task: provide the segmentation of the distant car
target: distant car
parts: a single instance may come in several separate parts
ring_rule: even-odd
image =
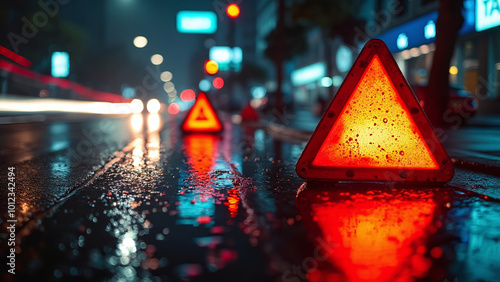
[[[449,100],[447,109],[451,114],[459,117],[463,124],[467,118],[474,116],[477,110],[478,106],[478,100],[473,93],[457,87],[450,86],[449,95]],[[412,88],[423,109],[425,110],[425,103],[430,102],[423,99],[426,97],[427,90],[427,86],[413,85]]]

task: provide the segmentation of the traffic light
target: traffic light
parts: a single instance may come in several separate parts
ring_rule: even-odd
[[[205,72],[210,75],[213,75],[217,73],[219,69],[217,62],[216,62],[212,60],[207,60],[205,64]]]
[[[229,5],[228,5],[226,9],[226,11],[227,15],[231,18],[236,18],[238,17],[240,13],[240,9],[238,5],[233,3]]]

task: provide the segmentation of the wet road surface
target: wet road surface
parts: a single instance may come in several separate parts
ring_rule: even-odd
[[[269,137],[264,130],[225,124],[226,131],[220,135],[179,134],[174,118],[155,115],[140,115],[118,122],[124,130],[103,136],[106,141],[93,149],[102,157],[88,157],[88,163],[107,164],[105,169],[77,185],[71,182],[61,184],[58,179],[72,181],[75,170],[68,159],[58,169],[46,170],[41,177],[35,173],[40,162],[53,167],[57,162],[50,158],[43,161],[36,158],[16,165],[20,185],[28,185],[37,192],[27,201],[20,194],[18,217],[25,223],[18,236],[23,240],[17,250],[16,279],[23,281],[81,280],[144,281],[391,281],[496,281],[500,268],[500,202],[459,189],[460,185],[475,184],[468,179],[459,179],[471,172],[457,171],[458,180],[445,187],[405,187],[373,183],[348,183],[332,184],[306,183],[295,175],[295,163],[305,145],[277,141]],[[38,198],[54,185],[60,187],[59,196],[41,205]],[[53,182],[39,181],[52,174]],[[67,149],[75,149],[78,143],[68,143]],[[114,143],[104,151],[98,148]],[[130,143],[120,146],[127,137]]]

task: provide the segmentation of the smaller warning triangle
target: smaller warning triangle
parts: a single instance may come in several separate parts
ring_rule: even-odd
[[[361,52],[335,97],[322,118],[295,166],[299,176],[307,180],[347,180],[420,182],[447,182],[453,177],[454,171],[451,161],[435,134],[421,107],[387,47],[382,41],[374,39],[369,41]]]
[[[204,92],[200,92],[194,104],[189,111],[186,116],[181,126],[181,129],[186,132],[218,132],[222,130],[222,124],[215,110],[209,100],[207,96]]]
[[[259,115],[256,110],[252,107],[250,103],[247,103],[247,104],[240,114],[242,122],[253,121],[258,121],[259,119]]]

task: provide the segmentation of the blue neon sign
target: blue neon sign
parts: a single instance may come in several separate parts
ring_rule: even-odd
[[[426,25],[424,29],[424,37],[427,39],[431,39],[435,37],[436,35],[436,26],[434,21],[433,20],[429,20]]]
[[[177,28],[178,32],[183,33],[198,33],[209,34],[217,32],[217,17],[214,12],[206,11],[181,11],[177,13]]]
[[[408,36],[404,33],[402,33],[398,35],[397,42],[396,42],[398,49],[403,50],[408,47],[409,43],[409,41]]]
[[[292,72],[291,77],[292,83],[294,86],[298,86],[309,83],[314,82],[324,77],[326,73],[326,68],[325,63],[321,62],[313,64],[294,71]]]
[[[66,52],[54,52],[52,53],[51,62],[51,75],[54,77],[65,77],[69,76],[70,70],[70,61],[69,54]]]

